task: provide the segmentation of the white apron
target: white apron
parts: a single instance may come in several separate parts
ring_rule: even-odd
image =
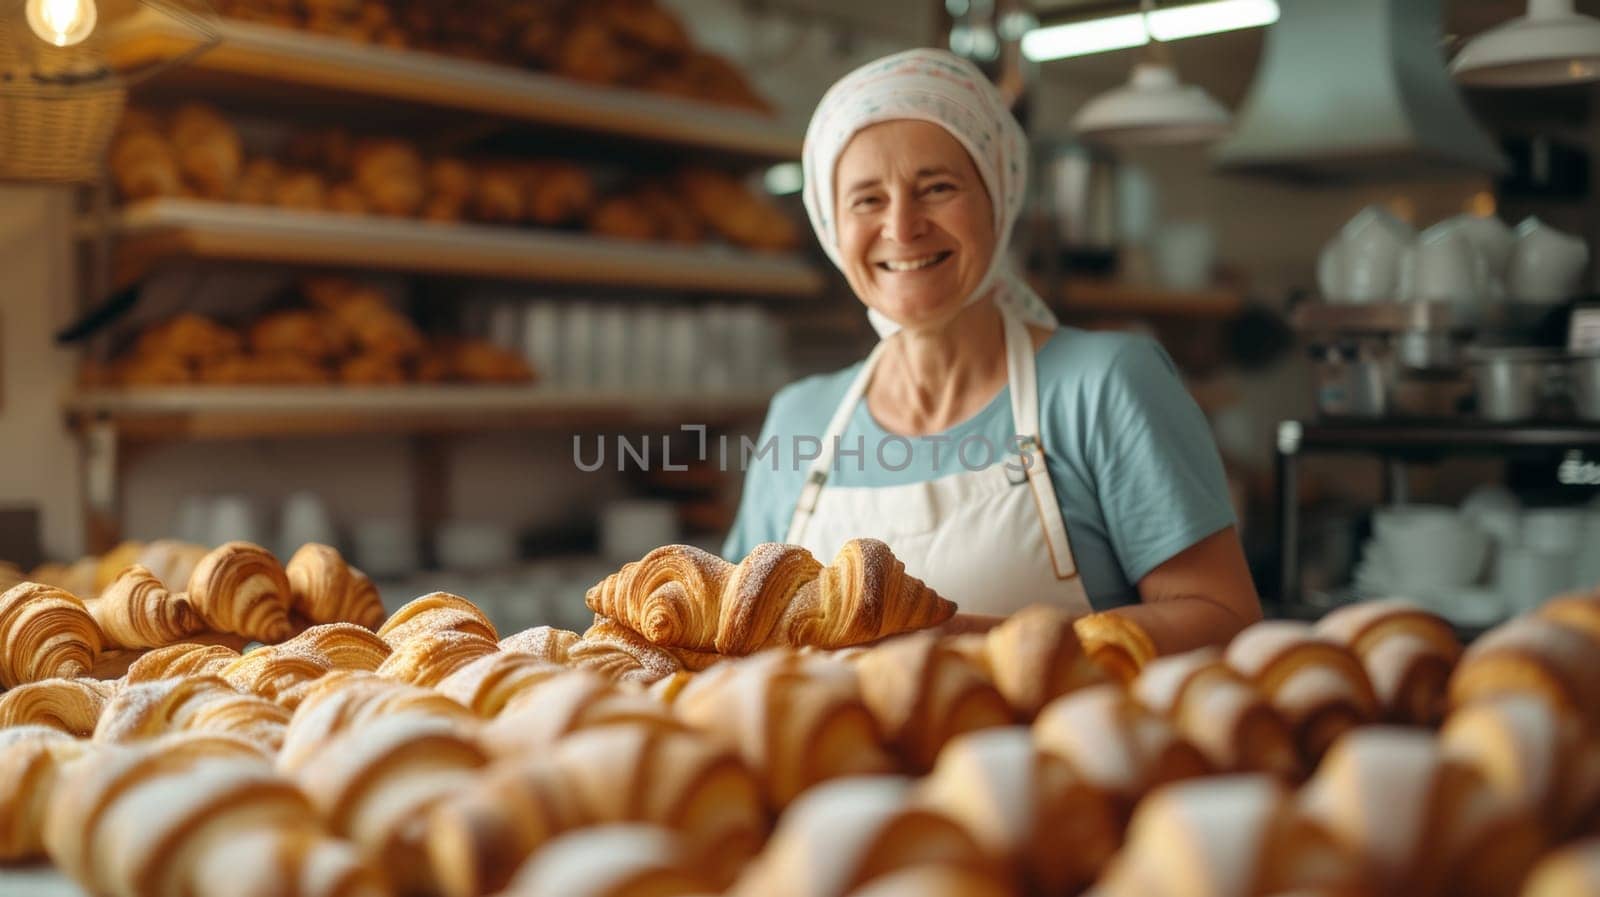
[[[804,546],[826,564],[850,538],[869,537],[885,541],[910,572],[958,605],[960,612],[1006,616],[1033,603],[1051,603],[1073,612],[1088,613],[1091,608],[1071,551],[1065,524],[1047,470],[1039,433],[1037,374],[1032,341],[1024,324],[1002,308],[1013,421],[1025,455],[1014,445],[994,446],[995,462],[980,470],[966,470],[958,457],[959,442],[941,448],[963,471],[921,483],[882,487],[823,487],[832,468],[839,441],[865,391],[887,340],[870,354],[832,418],[796,507],[785,542]],[[868,445],[867,458],[873,458],[877,447]]]

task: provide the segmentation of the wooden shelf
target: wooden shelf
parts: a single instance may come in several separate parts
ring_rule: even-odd
[[[118,437],[138,442],[381,433],[455,432],[485,430],[658,426],[677,432],[680,425],[718,425],[759,420],[771,398],[768,392],[655,396],[636,392],[578,392],[535,386],[421,385],[384,387],[163,387],[85,390],[70,396],[64,405],[69,421],[80,431],[98,423],[114,426]]]
[[[120,285],[136,281],[163,262],[182,258],[373,269],[606,286],[797,296],[813,295],[823,288],[823,275],[799,256],[745,251],[719,245],[691,246],[612,239],[574,233],[314,212],[179,199],[158,199],[131,205],[114,214],[110,225],[117,240],[113,279]]]
[[[225,19],[219,26],[220,42],[193,60],[162,75],[159,82],[179,88],[227,89],[266,96],[286,85],[316,89],[327,94],[323,101],[346,97],[354,104],[375,99],[467,112],[585,132],[706,150],[767,161],[799,159],[803,135],[784,130],[773,118],[760,113],[656,93],[592,85],[563,77],[417,51],[370,46],[331,36]],[[106,53],[113,65],[129,68],[171,61],[196,49],[194,33],[164,15],[144,10],[108,31]]]
[[[1041,292],[1060,313],[1074,314],[1185,317],[1204,319],[1226,319],[1239,313],[1243,305],[1243,298],[1238,292],[1223,288],[1194,291],[1184,291],[1091,278],[1068,278],[1052,298],[1048,290]]]

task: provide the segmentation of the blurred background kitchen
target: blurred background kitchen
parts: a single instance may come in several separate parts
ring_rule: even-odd
[[[1069,325],[1151,331],[1168,348],[1215,426],[1257,581],[1272,613],[1311,617],[1357,596],[1406,593],[1473,630],[1600,575],[1600,309],[1590,248],[1600,233],[1594,198],[1600,2],[1560,0],[1145,0],[601,0],[535,2],[350,0],[4,0],[0,31],[0,558],[90,591],[155,540],[252,540],[285,554],[303,541],[329,541],[375,578],[390,606],[437,587],[469,596],[513,629],[546,622],[583,629],[582,588],[660,543],[719,545],[737,504],[739,436],[753,436],[778,385],[861,358],[874,338],[857,303],[815,246],[798,202],[800,134],[822,90],[855,65],[900,48],[937,44],[974,59],[1006,89],[1035,144],[1033,204],[1011,250]]]

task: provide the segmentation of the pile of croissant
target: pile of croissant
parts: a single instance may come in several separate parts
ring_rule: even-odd
[[[1252,626],[1225,647],[1160,658],[1138,627],[1114,612],[1079,618],[1046,606],[1027,608],[985,634],[945,635],[935,628],[955,610],[873,540],[853,540],[827,565],[795,546],[763,545],[737,565],[680,545],[657,549],[589,590],[596,625],[583,634],[539,627],[503,637],[469,600],[443,592],[421,596],[385,617],[369,582],[326,546],[306,545],[285,565],[247,542],[207,551],[178,592],[135,565],[89,602],[42,583],[19,582],[0,597],[0,859],[48,859],[96,895],[446,895],[911,897],[1369,895],[1575,897],[1600,891],[1600,593],[1559,598],[1463,647],[1443,619],[1398,600],[1351,606],[1313,625],[1274,620]],[[236,633],[267,644],[242,655],[208,631]],[[100,653],[123,650],[125,671],[95,670]]]
[[[417,49],[476,60],[549,71],[590,82],[621,85],[767,112],[772,109],[736,67],[714,54],[696,48],[678,18],[654,0],[545,0],[511,4],[500,0],[314,0],[220,0],[218,10],[231,17],[283,27],[303,29],[355,41],[400,49]]]
[[[423,153],[413,140],[355,136],[341,128],[305,131],[293,135],[277,155],[248,155],[239,131],[211,105],[188,103],[169,113],[148,109],[128,110],[110,148],[110,170],[120,196],[127,202],[163,197],[187,197],[298,210],[414,218],[447,223],[466,221],[552,228],[578,227],[605,237],[699,243],[712,233],[738,246],[767,250],[794,249],[799,233],[786,215],[729,174],[693,165],[656,177],[637,177],[603,196],[588,168],[566,160],[471,159]]]
[[[520,384],[533,382],[537,374],[521,355],[482,339],[427,336],[393,306],[382,290],[353,280],[329,276],[305,279],[292,303],[282,304],[234,327],[192,311],[147,325],[121,351],[104,364],[86,363],[79,378],[87,386],[170,386],[195,384],[240,386],[342,384],[350,387],[418,383]]]

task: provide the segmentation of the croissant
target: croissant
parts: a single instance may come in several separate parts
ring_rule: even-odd
[[[171,134],[179,167],[187,180],[204,198],[225,199],[232,196],[243,164],[243,148],[239,133],[211,107],[192,102],[178,109],[172,120]]]
[[[380,676],[395,679],[426,687],[433,687],[457,670],[486,655],[497,653],[498,649],[493,640],[469,633],[451,630],[421,633],[400,644],[375,672]]]
[[[1600,643],[1600,588],[1589,594],[1580,593],[1558,596],[1545,602],[1536,609],[1535,615],[1583,632],[1593,641]]]
[[[0,862],[9,863],[35,859],[43,853],[42,833],[46,811],[62,767],[88,753],[90,745],[53,729],[34,730],[32,726],[18,730],[24,733],[0,747]]]
[[[1104,681],[1105,676],[1100,667],[1090,660],[1076,632],[1072,616],[1059,608],[1048,605],[1034,605],[1017,612],[987,633],[956,637],[946,643],[980,668],[1005,698],[1019,719],[1030,720],[1051,700],[1078,688]]]
[[[765,849],[745,870],[731,894],[735,897],[842,897],[876,876],[888,875],[907,868],[934,863],[984,873],[993,869],[982,848],[961,825],[939,812],[912,803],[911,781],[896,776],[870,776],[842,779],[820,785],[806,792],[785,812]]]
[[[120,196],[128,202],[158,197],[178,195],[181,188],[181,177],[172,145],[165,136],[155,131],[143,129],[124,130],[114,138],[109,151],[110,170]]]
[[[596,202],[595,184],[589,172],[580,166],[555,160],[544,160],[530,166],[527,182],[527,215],[532,222],[541,226],[558,226],[582,219]]]
[[[999,864],[1019,871],[1021,881],[1029,894],[1052,895],[1076,894],[1094,881],[1121,841],[1120,820],[1110,797],[1079,778],[1065,760],[1037,748],[1027,727],[1002,727],[958,736],[942,752],[932,773],[919,783],[917,800],[961,823]]]
[[[335,622],[312,626],[280,646],[286,650],[305,651],[326,660],[331,669],[374,671],[393,653],[390,646],[366,627],[350,622]]]
[[[172,644],[204,629],[204,622],[183,593],[170,593],[161,580],[145,567],[135,564],[125,568],[98,597],[84,603],[105,638],[106,647],[149,648]]]
[[[494,717],[520,692],[554,676],[563,674],[567,668],[546,662],[533,655],[498,651],[483,656],[460,668],[439,682],[436,688],[441,693],[482,717]]]
[[[585,600],[590,609],[624,624],[657,645],[726,654],[748,654],[766,647],[806,644],[832,649],[865,642],[906,631],[938,625],[954,614],[954,605],[908,574],[884,543],[867,538],[847,541],[832,564],[824,569],[805,549],[773,543],[760,544],[737,566],[691,546],[671,545],[658,548],[590,589]]]
[[[204,675],[131,685],[121,690],[104,708],[93,734],[93,741],[104,744],[123,743],[148,739],[167,734],[186,731],[230,734],[255,744],[265,754],[273,754],[281,745],[290,716],[288,711],[262,698],[238,693],[228,682],[216,676]]]
[[[436,890],[424,855],[426,829],[419,821],[435,803],[468,786],[488,758],[472,740],[456,732],[449,720],[425,716],[401,715],[379,719],[361,728],[350,730],[328,742],[295,771],[296,779],[332,832],[353,840],[374,864],[389,871],[398,889],[414,893]]]
[[[186,312],[149,327],[140,333],[134,351],[136,355],[148,357],[169,356],[192,363],[200,363],[235,354],[241,350],[241,339],[238,333],[201,315]]]
[[[530,654],[548,663],[564,665],[568,663],[570,648],[580,637],[577,633],[548,626],[537,626],[508,636],[498,641],[501,651]]]
[[[426,195],[424,162],[413,146],[401,140],[371,140],[359,143],[355,148],[352,161],[355,185],[363,194],[369,207],[378,214],[406,217],[415,214]]]
[[[1202,753],[1162,717],[1138,704],[1117,685],[1108,683],[1077,690],[1045,706],[1032,726],[1035,740],[1041,749],[1064,758],[1087,783],[1113,796],[1119,803],[1119,811],[1125,811],[1150,791],[1166,783],[1207,774],[1211,771]]]
[[[22,685],[0,694],[0,728],[23,725],[44,725],[78,737],[86,737],[92,733],[107,702],[117,691],[117,683],[81,678],[77,679],[49,679]]]
[[[1160,789],[1140,803],[1129,826],[1127,847],[1115,858],[1097,886],[1086,893],[1086,897],[1135,897],[1154,894],[1182,894],[1197,897],[1264,897],[1290,894],[1355,895],[1369,893],[1359,858],[1321,825],[1301,813],[1283,783],[1265,775],[1233,775],[1179,782]]]
[[[984,728],[1009,725],[1013,720],[1009,704],[981,672],[959,654],[940,644],[938,637],[924,632],[895,639],[852,657],[858,673],[862,698],[887,742],[909,769],[920,772],[929,769],[945,743],[959,734]]]
[[[1326,616],[1315,626],[1316,632],[1348,647],[1361,661],[1371,681],[1386,720],[1404,724],[1436,726],[1443,717],[1447,704],[1447,681],[1463,650],[1449,623],[1441,617],[1403,601],[1379,601],[1349,605]]]
[[[720,656],[713,653],[662,647],[649,642],[636,632],[608,618],[597,616],[595,622],[568,650],[568,664],[574,667],[591,670],[613,681],[648,685],[689,667],[705,669]]]
[[[1449,701],[1454,708],[1492,696],[1510,693],[1527,693],[1548,701],[1560,713],[1583,717],[1592,725],[1600,723],[1600,666],[1594,662],[1600,644],[1584,635],[1583,631],[1542,616],[1521,616],[1499,626],[1475,641],[1464,653],[1449,682]]]
[[[128,567],[136,563],[144,548],[144,543],[133,541],[122,541],[97,560],[93,592],[93,596],[98,596]],[[86,599],[91,596],[81,595]]]
[[[821,781],[844,776],[892,772],[896,765],[884,750],[876,721],[863,702],[853,669],[839,661],[777,649],[718,667],[686,684],[672,705],[677,717],[723,746],[738,751],[746,764],[760,775],[768,804],[776,809],[787,805],[800,793]]]
[[[224,645],[203,645],[191,643],[181,643],[155,649],[144,654],[129,666],[125,676],[127,683],[138,683],[170,678],[219,673],[241,657],[240,653]]]
[[[447,721],[466,732],[474,718],[471,712],[438,692],[358,671],[337,671],[328,674],[310,685],[290,719],[277,760],[278,769],[293,775],[319,752],[323,745],[348,731],[362,729],[374,720],[401,715],[431,717]]]
[[[286,566],[286,574],[289,579],[292,608],[306,618],[318,623],[349,622],[375,630],[384,620],[384,610],[376,588],[366,575],[348,565],[336,549],[323,544],[307,543],[296,551]]]
[[[351,897],[385,893],[379,876],[309,823],[313,812],[305,796],[258,757],[240,756],[221,739],[162,741],[146,748],[122,750],[97,763],[76,765],[62,780],[46,824],[45,842],[55,863],[92,893],[157,897],[296,894],[312,897]],[[306,839],[317,843],[290,849]]]
[[[288,615],[290,588],[284,569],[267,549],[248,542],[234,541],[219,546],[208,553],[194,569],[188,585],[189,598],[213,627],[268,643],[283,641],[293,633]]]
[[[540,751],[575,732],[596,727],[618,725],[641,725],[688,731],[688,726],[674,717],[667,709],[646,695],[621,690],[612,683],[589,671],[570,671],[563,675],[550,678],[525,689],[479,732],[479,741],[495,757],[512,757]]]
[[[35,582],[23,582],[0,594],[0,687],[8,688],[49,678],[71,678],[88,675],[100,651],[102,637],[93,619],[79,599],[67,591]]]
[[[747,189],[733,177],[723,172],[701,167],[686,167],[678,172],[676,182],[679,192],[714,230],[733,243],[758,249],[785,250],[794,247],[798,241],[798,235],[793,224],[783,213]]]
[[[665,706],[670,707],[674,706],[678,698],[689,682],[696,678],[696,674],[686,670],[681,670],[666,678],[657,681],[646,688],[646,693]]]
[[[564,897],[683,897],[705,893],[704,881],[680,839],[656,827],[640,825],[608,825],[571,833],[552,841],[519,870],[505,897],[541,897],[558,894]]]
[[[1359,660],[1349,649],[1315,632],[1310,625],[1292,621],[1276,620],[1253,624],[1235,637],[1226,650],[1227,663],[1252,681],[1263,692],[1289,724],[1306,767],[1314,768],[1330,745],[1347,730],[1379,718],[1378,699]]]
[[[174,584],[185,588],[194,569],[209,551],[205,546],[169,539],[153,540],[145,545],[136,562],[147,569],[159,580],[170,588]]]
[[[1600,808],[1600,744],[1587,737],[1579,720],[1559,713],[1547,703],[1529,695],[1508,694],[1474,702],[1451,713],[1440,734],[1440,747],[1448,758],[1473,765],[1501,797],[1541,817],[1547,831],[1559,838],[1580,833],[1584,823]]]
[[[1133,621],[1124,616],[1109,612],[1081,617],[1074,621],[1074,628],[1088,657],[1112,678],[1124,683],[1131,682],[1142,667],[1156,656],[1157,652],[1148,635]]]
[[[297,706],[304,693],[304,686],[320,678],[332,669],[331,664],[320,655],[284,645],[255,648],[220,670],[218,675],[240,692],[253,694],[266,700],[278,703],[290,710]]]
[[[938,865],[925,865],[907,868],[893,874],[874,879],[866,885],[850,892],[849,897],[1014,897],[1015,893],[1000,877],[961,868]]]
[[[1521,897],[1588,897],[1600,891],[1600,840],[1592,839],[1567,845],[1544,856],[1534,868],[1521,891]]]
[[[1144,706],[1168,719],[1180,734],[1201,750],[1212,767],[1223,772],[1264,772],[1297,781],[1301,773],[1298,751],[1289,725],[1251,682],[1225,664],[1218,649],[1206,648],[1154,660],[1142,670],[1132,685],[1132,695]]]
[[[757,780],[736,757],[694,734],[651,726],[615,725],[578,732],[556,745],[549,756],[509,764],[438,808],[430,825],[429,846],[440,882],[452,882],[451,897],[481,894],[502,886],[516,865],[555,832],[576,826],[621,822],[648,822],[677,830],[711,884],[724,887],[762,843],[767,821]]]
[[[404,642],[424,632],[450,630],[477,635],[492,641],[498,641],[499,637],[493,625],[480,609],[464,598],[445,592],[433,592],[415,599],[401,607],[384,622],[376,633],[392,647],[398,649]]]
[[[1436,894],[1469,897],[1512,897],[1544,846],[1538,826],[1525,810],[1498,797],[1473,766],[1448,759],[1433,735],[1413,729],[1371,726],[1351,733],[1336,742],[1299,797],[1305,813],[1360,856],[1372,880],[1389,893],[1431,897]]]

